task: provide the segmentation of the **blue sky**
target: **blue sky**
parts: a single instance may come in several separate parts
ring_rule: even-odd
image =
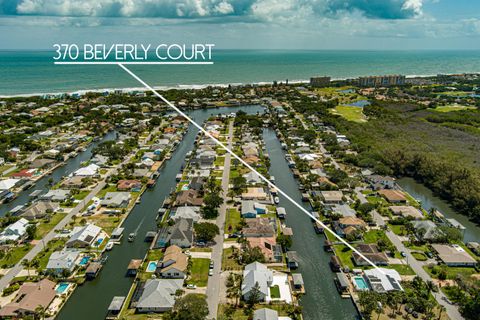
[[[480,1],[474,0],[0,0],[0,49],[51,48],[53,43],[112,43],[119,42],[138,43],[142,42],[161,43],[214,43],[219,48],[252,49],[413,49],[480,49]]]

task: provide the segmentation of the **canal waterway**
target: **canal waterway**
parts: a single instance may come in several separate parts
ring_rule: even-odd
[[[65,164],[55,169],[50,175],[46,175],[36,181],[32,187],[26,190],[21,191],[13,201],[6,203],[0,205],[0,216],[4,216],[8,212],[17,206],[27,204],[31,199],[29,195],[36,190],[42,190],[42,194],[46,193],[50,189],[49,180],[51,178],[54,184],[58,183],[62,178],[70,174],[80,168],[82,162],[88,161],[91,158],[93,149],[102,142],[115,139],[116,135],[116,131],[111,131],[97,141],[92,142],[86,149],[87,150],[81,152],[76,156],[67,160]]]
[[[280,202],[279,206],[284,207],[287,213],[286,225],[293,229],[293,245],[290,249],[297,252],[300,260],[297,272],[301,273],[304,279],[306,294],[302,297],[300,302],[303,308],[303,315],[305,320],[329,319],[342,320],[351,320],[357,318],[357,312],[351,300],[341,298],[333,281],[335,275],[331,271],[329,265],[331,254],[323,251],[324,237],[315,233],[311,219],[288,200],[279,194]],[[263,135],[267,152],[270,157],[270,164],[269,174],[275,177],[276,185],[310,212],[312,209],[309,203],[302,202],[301,193],[298,188],[298,184],[287,164],[284,152],[274,130],[265,128]]]
[[[428,211],[432,208],[439,210],[447,218],[453,218],[460,222],[465,227],[464,238],[464,242],[469,242],[471,241],[480,242],[480,227],[468,219],[467,216],[457,213],[448,203],[437,196],[428,188],[424,185],[416,181],[412,178],[405,177],[397,180],[398,185],[415,198],[415,199],[420,200],[423,208]]]
[[[154,188],[144,193],[140,203],[136,205],[123,224],[124,229],[124,237],[130,233],[137,231],[138,235],[134,242],[129,242],[124,239],[121,244],[117,245],[108,254],[108,260],[98,277],[92,281],[87,282],[77,288],[59,314],[57,319],[73,320],[94,319],[103,319],[113,296],[126,296],[132,284],[133,279],[125,276],[130,259],[143,259],[150,245],[142,240],[147,232],[156,230],[156,220],[157,212],[164,200],[175,187],[176,183],[175,177],[180,171],[185,161],[186,154],[193,149],[195,139],[198,129],[190,125],[187,133],[171,157],[159,171],[160,175]],[[242,110],[249,114],[263,113],[264,109],[260,106],[244,106],[242,107],[226,107],[192,111],[187,114],[198,123],[202,123],[215,114],[226,114]]]

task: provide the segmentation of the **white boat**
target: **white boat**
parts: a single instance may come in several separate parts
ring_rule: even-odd
[[[105,248],[108,252],[109,251],[113,249],[114,243],[112,242],[108,242]]]
[[[130,233],[128,237],[128,241],[131,242],[133,242],[135,238],[136,234],[135,236],[135,233]]]
[[[280,199],[278,198],[280,197],[274,197],[274,200],[275,204],[279,204]]]

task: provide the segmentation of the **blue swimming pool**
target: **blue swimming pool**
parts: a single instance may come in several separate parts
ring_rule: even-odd
[[[186,184],[182,186],[181,190],[184,191],[188,191],[189,189],[189,188],[188,184]]]
[[[150,261],[147,266],[147,267],[146,271],[149,272],[155,272],[157,266],[157,262],[155,261]]]
[[[97,238],[96,245],[96,246],[100,246],[102,243],[104,239],[103,238],[99,238],[98,240]]]
[[[356,286],[357,290],[363,290],[361,291],[367,290],[369,289],[368,285],[363,277],[359,276],[357,276],[353,278],[354,280],[355,288]]]
[[[69,283],[67,282],[62,282],[58,284],[55,290],[57,294],[62,294],[66,291],[69,286]]]
[[[84,256],[79,263],[80,266],[83,266],[87,264],[90,259],[90,257],[88,256]]]

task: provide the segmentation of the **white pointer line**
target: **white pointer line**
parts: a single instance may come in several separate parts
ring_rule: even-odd
[[[377,267],[374,263],[367,258],[360,252],[338,235],[318,219],[289,196],[286,193],[276,186],[268,179],[261,174],[237,155],[225,145],[214,137],[177,107],[165,98],[121,63],[117,64],[135,79],[143,85],[159,98],[167,104],[183,117],[196,127],[207,136],[212,139],[215,143],[221,147],[244,165],[250,170],[256,174],[271,187],[274,188],[283,196],[307,215],[312,219],[318,223],[325,229],[336,237],[340,241],[356,253],[366,261],[381,272],[384,273],[381,269]]]
[[[121,64],[130,65],[210,65],[215,64],[211,61],[142,61],[126,61]],[[57,65],[117,65],[120,63],[113,61],[55,61],[54,64]]]

